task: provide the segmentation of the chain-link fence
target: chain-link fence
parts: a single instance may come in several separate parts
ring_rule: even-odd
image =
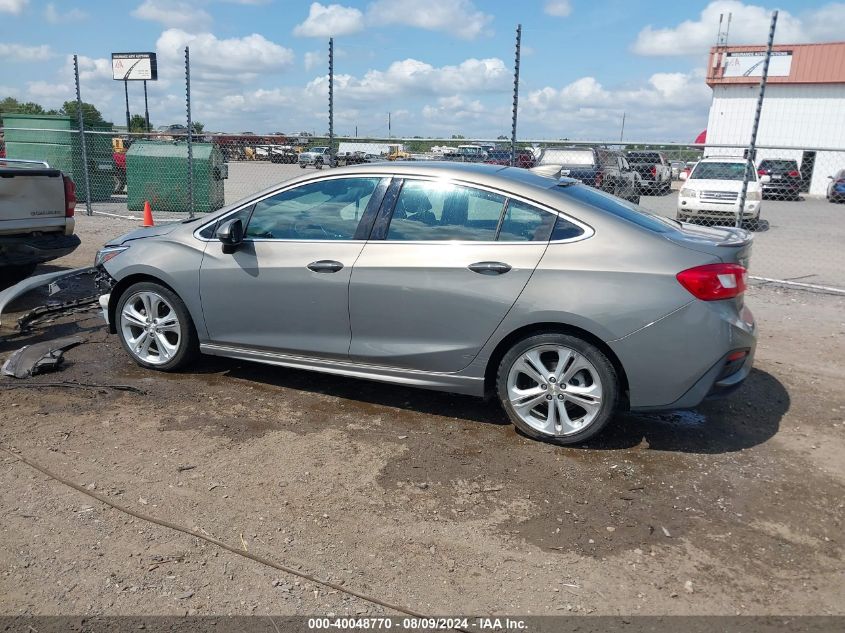
[[[126,134],[100,130],[86,132],[87,163],[82,164],[80,132],[71,129],[8,127],[4,128],[8,157],[44,160],[70,174],[80,188],[80,200],[85,199],[82,172],[87,167],[92,213],[141,218],[145,203],[150,203],[156,222],[167,222],[214,211],[307,172],[357,164],[397,161],[432,161],[473,162],[541,169],[549,175],[573,178],[660,215],[700,226],[742,226],[756,234],[751,270],[753,276],[845,289],[845,208],[839,204],[845,202],[845,148],[757,147],[754,159],[747,160],[747,149],[740,146],[594,142],[559,142],[540,140],[518,142],[515,157],[507,140],[464,139],[336,138],[333,146],[326,137],[234,134],[193,135],[193,198],[188,197],[188,153],[185,133]],[[743,212],[739,214],[739,201],[746,170],[749,178]]]

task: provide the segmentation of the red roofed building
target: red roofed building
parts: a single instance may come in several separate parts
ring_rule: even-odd
[[[798,160],[811,194],[824,194],[828,181],[828,176],[845,167],[845,42],[783,45],[774,46],[757,140],[759,148],[756,157],[758,162],[765,158],[785,158]],[[739,154],[750,139],[765,54],[766,45],[752,46],[719,46],[711,49],[706,81],[713,91],[707,129],[707,145],[736,145],[737,149],[708,147],[707,155],[723,153]]]

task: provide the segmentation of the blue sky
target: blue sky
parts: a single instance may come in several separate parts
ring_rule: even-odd
[[[153,50],[159,55],[160,81],[150,84],[150,118],[157,125],[184,121],[182,49],[190,44],[193,66],[194,117],[214,131],[294,132],[304,130],[322,133],[326,130],[326,53],[328,36],[335,36],[335,128],[339,134],[387,135],[387,111],[392,112],[393,136],[494,136],[509,134],[515,24],[524,25],[520,96],[520,138],[616,139],[623,111],[626,115],[626,139],[684,141],[693,139],[706,124],[710,93],[703,80],[707,51],[716,38],[719,13],[732,12],[731,44],[764,42],[771,10],[780,9],[778,43],[839,40],[845,3],[787,1],[775,6],[729,0],[699,2],[616,0],[348,0],[317,2],[283,0],[0,0],[0,97],[13,96],[52,107],[74,97],[70,54],[80,55],[83,96],[116,122],[124,121],[123,86],[111,79],[110,52]],[[143,112],[141,85],[130,85],[130,110]]]

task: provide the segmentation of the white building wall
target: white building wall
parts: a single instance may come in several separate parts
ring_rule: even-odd
[[[769,84],[766,90],[756,144],[764,146],[789,146],[812,150],[818,148],[842,148],[841,152],[817,152],[814,170],[810,185],[810,195],[824,195],[829,181],[828,176],[845,167],[845,84],[791,84],[787,85]],[[714,90],[707,127],[707,142],[715,144],[737,144],[736,149],[706,148],[706,155],[723,154],[741,155],[750,140],[759,86],[737,85],[716,85]],[[801,163],[802,150],[758,150],[757,161],[767,158],[792,158]]]

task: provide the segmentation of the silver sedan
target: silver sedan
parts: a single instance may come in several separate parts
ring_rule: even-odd
[[[144,368],[166,371],[182,369],[202,353],[399,384],[476,395],[495,394],[513,423],[528,436],[564,444],[579,443],[601,431],[620,409],[651,410],[693,407],[706,397],[728,393],[740,385],[751,369],[757,327],[742,299],[752,238],[741,229],[697,227],[666,219],[580,183],[501,166],[411,162],[361,165],[301,176],[199,219],[134,231],[105,245],[95,262],[107,275],[112,289],[100,299],[106,319],[129,355]]]

